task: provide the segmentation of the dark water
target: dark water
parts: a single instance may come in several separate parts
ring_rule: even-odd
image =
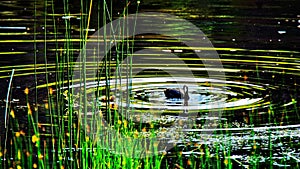
[[[226,78],[226,87],[206,92],[209,88],[206,84],[212,82],[206,79],[207,75],[201,62],[195,61],[194,55],[180,54],[187,65],[197,68],[194,72],[198,86],[190,86],[190,105],[201,106],[196,108],[204,114],[214,108],[206,106],[217,100],[220,92],[227,97],[220,122],[222,127],[215,129],[217,134],[203,143],[199,142],[199,137],[203,137],[201,127],[191,129],[190,142],[207,145],[210,149],[212,156],[229,149],[231,153],[229,157],[234,165],[242,168],[272,166],[276,168],[284,167],[291,168],[299,164],[299,101],[300,95],[299,91],[300,25],[300,1],[294,0],[249,0],[241,1],[237,0],[171,1],[152,0],[138,4],[135,0],[131,2],[117,1],[108,2],[107,6],[113,19],[118,18],[127,5],[130,13],[135,13],[138,5],[138,12],[162,12],[172,14],[187,20],[195,25],[208,37],[218,54],[223,65]],[[23,91],[27,86],[30,90],[29,99],[32,105],[38,107],[40,114],[37,121],[47,124],[50,120],[44,105],[47,100],[47,93],[44,84],[66,79],[72,74],[68,70],[68,63],[75,61],[83,44],[81,40],[85,34],[80,31],[87,22],[87,16],[80,13],[87,13],[88,3],[81,4],[79,0],[70,2],[68,8],[64,8],[63,2],[57,1],[23,1],[3,1],[0,5],[0,79],[1,119],[1,141],[5,137],[3,128],[7,91],[11,74],[14,68],[14,74],[9,106],[13,108],[21,126],[26,129],[27,117],[22,114],[25,110],[26,104],[26,97]],[[141,79],[134,78],[133,92],[138,95],[149,95],[150,101],[137,96],[134,105],[137,109],[153,108],[149,103],[154,102],[158,105],[166,103],[171,109],[176,103],[165,99],[162,90],[174,87],[172,80],[168,80],[156,71],[150,71],[141,75]],[[102,7],[101,2],[94,2],[93,6],[89,36],[111,19],[103,19]],[[173,45],[180,50],[184,48],[175,43],[171,43],[169,39],[149,35],[148,39],[151,43],[147,42],[136,45],[136,49],[150,45],[158,46]],[[178,147],[184,147],[183,154],[188,158],[195,147],[178,142]],[[204,117],[198,117],[196,123],[201,124]],[[216,150],[214,145],[222,145],[224,149]],[[66,19],[65,13],[70,13],[71,19]],[[56,73],[61,69],[65,73]],[[142,79],[153,76],[153,79]],[[147,115],[145,122],[149,122]],[[169,164],[176,162],[169,160]],[[253,159],[252,153],[257,156]],[[56,96],[58,100],[63,98]],[[34,88],[40,86],[39,90]],[[157,39],[161,40],[155,43]]]

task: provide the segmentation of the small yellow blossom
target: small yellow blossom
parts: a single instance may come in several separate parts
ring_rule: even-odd
[[[38,157],[39,159],[43,159],[44,156],[41,154],[39,154]]]
[[[53,90],[50,86],[49,90],[49,94],[52,95],[53,94]]]
[[[35,162],[33,165],[33,168],[37,168],[37,164]]]
[[[13,118],[15,118],[14,110],[12,110],[11,109],[10,114],[12,117]]]
[[[47,103],[45,103],[45,109],[49,109],[49,104]]]
[[[24,92],[27,96],[29,93],[29,89],[27,88],[25,88]]]
[[[125,120],[123,121],[124,127],[125,128],[127,128],[127,124],[128,124],[127,120]]]
[[[17,137],[21,136],[20,135],[20,132],[16,132],[15,135]]]
[[[139,134],[139,133],[136,129],[134,133],[134,138],[137,138]]]
[[[113,103],[114,104],[110,104],[110,109],[116,110],[118,108],[117,104]]]
[[[150,128],[154,128],[154,124],[152,123],[150,123]]]
[[[32,142],[35,143],[40,140],[39,139],[36,135],[33,135],[32,138]]]
[[[120,120],[118,120],[118,124],[121,125],[122,123],[122,121]]]
[[[32,113],[31,109],[28,109],[28,115],[32,115]]]
[[[225,159],[224,162],[225,165],[228,165],[228,159]]]

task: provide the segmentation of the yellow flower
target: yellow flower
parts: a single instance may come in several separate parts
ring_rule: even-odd
[[[228,165],[228,159],[225,159],[224,162],[225,165]]]
[[[28,109],[28,115],[32,115],[32,113],[31,109]]]
[[[33,165],[33,168],[37,168],[37,164],[35,162]]]
[[[49,109],[49,104],[47,103],[45,103],[45,109]]]
[[[118,107],[117,104],[113,103],[114,104],[110,104],[110,109],[117,110]]]
[[[188,158],[187,165],[192,165],[192,163]]]
[[[26,87],[24,91],[24,92],[27,96],[29,93],[29,89]]]
[[[22,169],[22,167],[18,165],[17,168],[18,169]]]
[[[39,139],[36,135],[33,135],[32,138],[32,142],[35,143],[40,140]]]
[[[138,138],[139,133],[136,129],[134,133],[134,138]]]
[[[127,120],[125,120],[123,121],[124,127],[125,128],[127,128],[127,123],[128,125]]]
[[[39,154],[38,157],[40,159],[42,159],[44,156],[41,154]]]
[[[68,90],[65,90],[63,93],[64,96],[67,96],[68,94]]]
[[[15,118],[14,110],[12,110],[11,109],[10,114],[12,117],[13,118]]]
[[[68,100],[70,95],[70,98],[72,96],[71,92],[70,94],[68,90],[67,90],[63,92],[63,94],[65,98],[63,99]]]
[[[49,90],[49,94],[52,95],[53,94],[53,90],[50,86]]]
[[[17,137],[21,136],[20,135],[20,132],[16,132],[15,135]]]
[[[118,124],[121,125],[122,123],[122,121],[120,120],[118,120]]]

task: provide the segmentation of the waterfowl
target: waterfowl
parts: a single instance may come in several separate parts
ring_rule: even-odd
[[[175,98],[180,99],[189,100],[188,89],[189,88],[185,85],[184,84],[183,89],[166,89],[165,88],[164,93],[167,99]]]

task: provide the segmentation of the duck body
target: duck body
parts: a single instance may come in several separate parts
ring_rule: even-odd
[[[167,99],[173,99],[171,98],[178,99],[183,99],[187,100],[189,99],[188,90],[187,86],[185,84],[183,87],[183,91],[182,89],[166,89],[165,88],[164,93]]]
[[[168,99],[173,98],[182,99],[183,98],[183,94],[180,90],[174,89],[167,89],[163,91],[165,92],[164,93],[167,98]]]

